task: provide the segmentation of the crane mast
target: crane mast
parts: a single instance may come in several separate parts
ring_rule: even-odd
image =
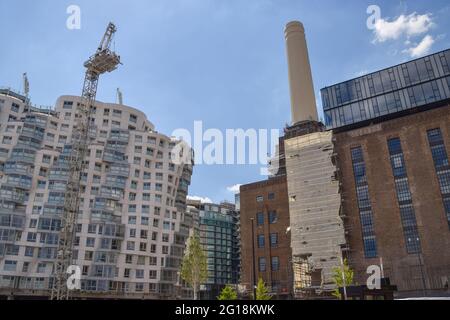
[[[115,70],[120,63],[120,57],[114,52],[109,49],[116,30],[114,23],[109,23],[97,50],[84,64],[86,71],[80,103],[76,107],[75,123],[72,131],[71,146],[70,152],[65,160],[68,162],[68,180],[66,185],[65,196],[56,260],[55,264],[53,284],[51,292],[51,299],[58,300],[67,300],[70,296],[70,290],[67,282],[70,275],[67,272],[70,265],[72,265],[72,256],[73,244],[75,236],[75,229],[80,202],[80,190],[82,174],[85,168],[85,159],[88,153],[88,147],[91,141],[91,123],[90,119],[92,107],[95,102],[99,77],[101,74]]]

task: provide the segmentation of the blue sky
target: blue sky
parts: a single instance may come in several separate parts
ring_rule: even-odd
[[[402,62],[429,52],[436,52],[450,47],[450,5],[447,0],[423,1],[372,1],[228,0],[187,0],[105,1],[2,0],[0,4],[0,28],[3,32],[0,54],[0,86],[9,86],[21,90],[21,74],[27,71],[31,86],[30,95],[34,104],[53,105],[59,95],[68,94],[80,95],[84,71],[82,64],[95,49],[108,22],[112,21],[119,27],[115,40],[115,49],[121,56],[124,65],[114,72],[103,76],[100,81],[97,99],[106,102],[115,102],[115,88],[121,87],[124,97],[124,103],[143,110],[159,131],[170,135],[177,127],[192,130],[194,120],[202,120],[204,128],[260,128],[264,129],[281,128],[291,119],[283,29],[289,20],[301,20],[305,25],[316,94],[320,105],[319,91],[322,87],[372,71]],[[190,190],[191,195],[207,197],[215,201],[233,198],[233,194],[226,187],[261,180],[259,165],[200,165],[195,167]],[[81,30],[66,29],[67,8],[72,3],[81,8]],[[382,23],[374,30],[369,30],[365,24],[369,15],[365,11],[371,3],[380,6]]]

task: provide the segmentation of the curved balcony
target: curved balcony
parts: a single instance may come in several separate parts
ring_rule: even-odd
[[[57,243],[55,246],[49,247],[43,247],[39,248],[38,255],[38,259],[41,261],[50,262],[54,262],[57,256]]]
[[[16,241],[20,233],[21,232],[13,228],[9,229],[1,228],[3,229],[1,233],[0,234],[0,244],[14,244]]]
[[[42,210],[42,216],[62,216],[64,211],[64,203],[58,204],[57,204],[45,203]]]
[[[6,185],[25,190],[30,190],[32,185],[32,178],[29,176],[12,174],[7,177],[7,182],[4,184]]]
[[[41,145],[42,140],[37,139],[33,137],[23,136],[25,135],[20,135],[18,139],[16,147],[30,148],[34,149],[38,149],[42,146]]]
[[[60,191],[64,192],[66,189],[66,185],[67,185],[66,181],[56,180],[51,180],[49,184],[48,189],[52,191]]]
[[[50,171],[48,179],[50,180],[57,181],[67,181],[69,177],[69,171],[63,170],[57,170],[54,168],[53,167]]]
[[[7,161],[4,166],[3,172],[7,175],[15,175],[13,174],[20,175],[24,175],[28,177],[32,177],[32,171],[29,166],[19,163],[15,161]]]
[[[35,114],[29,114],[25,117],[24,122],[24,123],[31,124],[41,127],[46,128],[47,124],[47,117],[41,117]]]
[[[129,168],[128,164],[120,165],[114,164],[110,166],[110,171],[108,171],[108,175],[113,176],[129,177]]]
[[[123,199],[124,195],[124,193],[123,189],[119,188],[112,187],[108,186],[102,186],[101,192],[101,196],[109,199],[116,200],[118,201]]]
[[[108,162],[120,162],[124,161],[124,153],[116,150],[110,149],[105,148],[103,157],[103,161]]]
[[[21,214],[17,214],[15,211],[14,213],[8,212],[0,212],[0,226],[2,227],[6,227],[18,229],[23,229],[25,226],[25,216]]]
[[[94,209],[91,209],[90,221],[94,223],[103,223],[108,222],[117,223],[121,223],[121,217],[120,212],[117,212],[113,210],[105,208],[92,208]]]
[[[24,123],[24,125],[21,132],[21,136],[23,136],[40,140],[41,142],[44,138],[45,129],[41,127],[31,124]]]
[[[36,150],[23,145],[20,147],[16,147],[12,150],[11,155],[9,159],[11,161],[15,161],[28,164],[33,165],[35,161],[35,156]]]
[[[108,140],[115,141],[119,141],[128,143],[129,139],[129,130],[127,129],[112,129],[109,137]]]
[[[123,177],[115,177],[107,176],[105,183],[106,186],[108,186],[121,189],[125,189],[127,179]]]
[[[12,187],[4,185],[0,188],[0,199],[5,201],[9,201],[17,203],[23,203],[25,200],[25,193],[16,189],[15,187]]]

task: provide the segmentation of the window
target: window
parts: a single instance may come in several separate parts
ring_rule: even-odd
[[[95,238],[89,237],[87,238],[86,239],[86,247],[95,247]]]
[[[271,233],[270,236],[270,243],[271,247],[277,247],[278,245],[278,233]]]
[[[134,250],[135,248],[135,242],[133,241],[127,241],[127,250]]]
[[[155,270],[149,270],[149,279],[156,279],[157,277],[157,271]]]
[[[256,202],[262,202],[264,200],[263,196],[260,195],[256,197]]]
[[[29,268],[29,262],[23,262],[22,268],[22,272],[28,272]]]
[[[88,261],[92,261],[93,257],[93,251],[85,251],[85,258],[84,260]]]
[[[34,247],[26,247],[25,250],[25,256],[29,257],[33,257],[34,255]]]
[[[136,278],[140,279],[144,278],[144,270],[142,269],[137,269],[136,272]]]
[[[262,212],[258,212],[257,215],[257,226],[261,226],[264,225],[264,213]]]
[[[15,112],[19,112],[19,110],[20,106],[18,104],[14,103],[12,103],[11,107],[11,111]]]
[[[4,136],[3,139],[2,143],[3,142],[5,144],[11,144],[12,142],[12,137],[8,136]]]
[[[137,224],[136,223],[136,216],[129,216],[128,219],[128,224],[133,225]],[[135,209],[135,206],[134,207]]]
[[[376,240],[374,235],[373,218],[368,185],[367,183],[365,165],[362,148],[361,147],[351,148],[351,155],[354,177],[356,188],[356,192],[358,203],[361,227],[364,249],[365,258],[373,258],[377,256]]]
[[[51,161],[51,156],[49,155],[45,155],[45,153],[42,157],[42,162],[45,163],[49,164]]]
[[[27,242],[36,242],[37,234],[37,233],[32,232],[28,232],[27,237]]]
[[[96,234],[97,230],[97,225],[95,224],[89,224],[88,227],[88,233],[91,234]]]
[[[37,220],[35,219],[30,219],[29,228],[36,228],[37,224]]]
[[[275,193],[271,192],[273,193],[269,193],[268,195],[268,199],[271,200],[275,199]]]
[[[45,189],[46,185],[46,181],[40,180],[38,180],[37,188],[40,189]]]
[[[400,215],[406,247],[406,251],[410,254],[421,252],[420,240],[417,226],[413,204],[406,171],[400,139],[398,138],[388,139],[388,147],[391,159],[391,165],[393,173],[397,197],[400,210]],[[400,167],[402,171],[398,171]]]
[[[17,263],[17,261],[9,260],[5,260],[4,263],[4,270],[7,271],[16,271]]]
[[[82,275],[83,275],[87,276],[89,272],[89,266],[85,265],[82,267]]]
[[[443,201],[444,211],[446,215],[448,226],[450,229],[450,169],[448,157],[447,152],[442,135],[440,128],[435,128],[437,129],[428,130],[427,134],[433,160],[437,177],[439,183],[441,194]]]
[[[265,272],[266,270],[266,261],[265,257],[260,257],[258,258],[259,270],[261,272]]]
[[[265,239],[263,234],[259,234],[257,238],[258,240],[258,248],[263,248],[265,244]]]
[[[272,257],[271,260],[271,270],[274,271],[279,271],[279,266],[280,268],[279,261],[279,257]]]
[[[272,224],[276,223],[277,221],[277,212],[275,211],[270,211],[269,214],[269,223]]]

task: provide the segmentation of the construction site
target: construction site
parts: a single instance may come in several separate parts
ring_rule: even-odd
[[[118,103],[103,103],[96,100],[98,83],[102,75],[113,71],[121,64],[120,56],[110,49],[116,30],[114,23],[109,23],[96,51],[84,64],[86,70],[81,96],[63,96],[58,99],[55,108],[37,108],[30,103],[28,78],[24,75],[24,94],[8,89],[0,90],[0,119],[2,130],[0,196],[0,296],[9,299],[37,298],[59,300],[80,298],[113,299],[122,298],[173,299],[190,296],[190,290],[181,284],[178,271],[192,219],[185,211],[187,195],[193,168],[192,156],[184,157],[188,161],[173,163],[171,151],[179,141],[156,132],[154,126],[140,110],[123,105],[122,94],[118,88]],[[191,153],[183,148],[179,152]]]

